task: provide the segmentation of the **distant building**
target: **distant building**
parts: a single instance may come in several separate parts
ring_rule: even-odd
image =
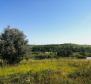
[[[91,57],[86,57],[86,59],[91,60]]]

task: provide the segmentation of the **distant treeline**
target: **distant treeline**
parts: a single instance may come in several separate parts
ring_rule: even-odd
[[[91,45],[85,45],[71,44],[58,44],[56,45],[33,45],[32,47],[32,51],[33,53],[37,53],[38,56],[38,53],[42,53],[43,56],[43,52],[45,55],[47,53],[48,56],[48,51],[50,55],[50,52],[52,56],[54,52],[55,57],[71,57],[84,58],[88,56],[91,56]]]

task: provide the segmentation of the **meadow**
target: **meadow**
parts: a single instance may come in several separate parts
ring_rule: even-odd
[[[0,68],[0,84],[91,84],[91,62],[90,60],[82,59],[73,59],[61,58],[59,59],[51,59],[35,60],[31,59],[27,60],[23,60],[18,64],[14,65],[10,65],[2,66]]]

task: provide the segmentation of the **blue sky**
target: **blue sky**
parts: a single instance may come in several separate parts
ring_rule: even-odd
[[[53,44],[70,43],[87,44],[91,44],[91,0],[0,0],[0,31],[1,33],[6,26],[9,25],[12,27],[18,28],[24,32],[26,34],[30,44]]]

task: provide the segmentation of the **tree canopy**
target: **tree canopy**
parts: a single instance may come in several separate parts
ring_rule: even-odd
[[[15,28],[9,28],[9,27],[5,29],[3,33],[1,33],[0,38],[0,50],[1,58],[5,60],[9,63],[16,63],[20,61],[26,52],[26,50],[27,42],[26,37],[23,32]]]

